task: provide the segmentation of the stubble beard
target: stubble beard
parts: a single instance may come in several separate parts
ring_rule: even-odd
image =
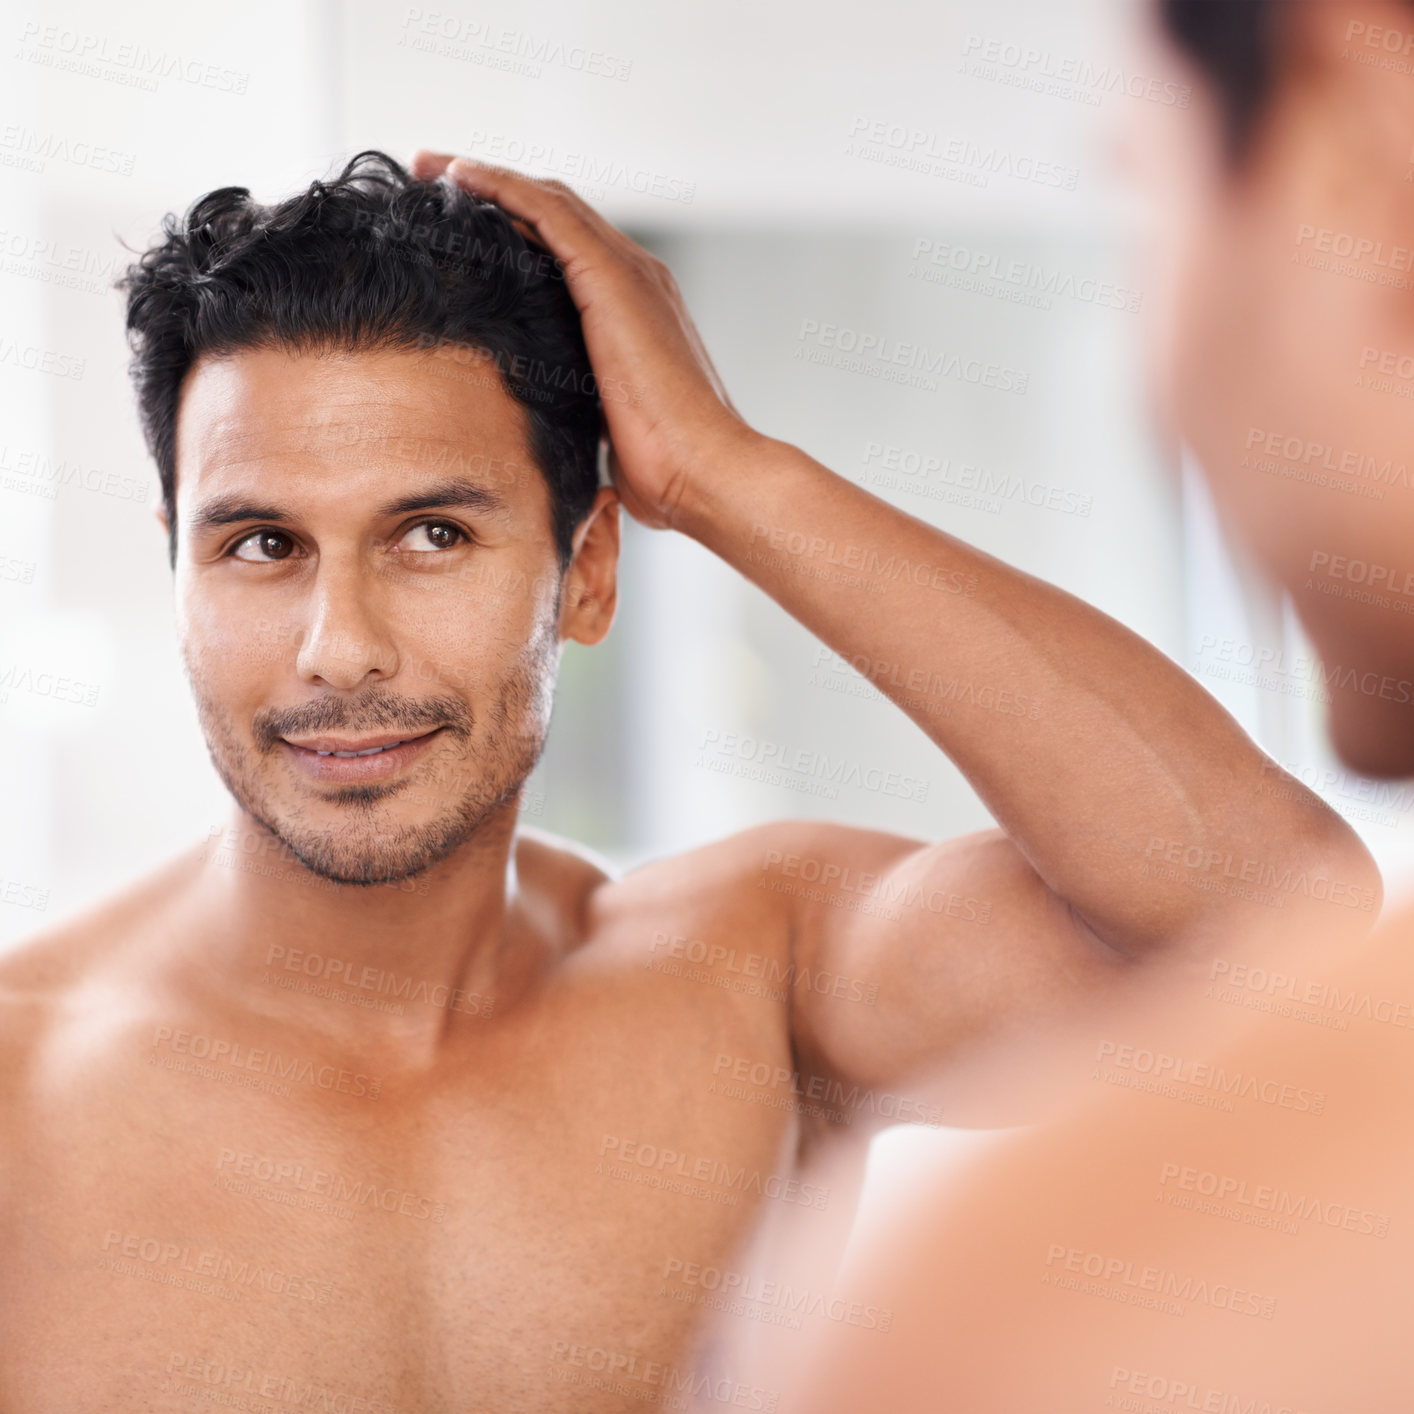
[[[252,747],[249,734],[239,734],[219,701],[189,660],[186,668],[213,766],[241,810],[282,844],[310,872],[333,883],[372,886],[414,878],[476,839],[487,823],[513,803],[540,758],[547,736],[553,702],[557,653],[552,621],[542,624],[499,686],[483,722],[462,699],[445,696],[413,699],[383,692],[345,699],[330,696],[295,712],[257,714]],[[332,730],[427,729],[442,724],[442,738],[461,742],[461,755],[432,773],[421,763],[402,781],[343,787],[321,793],[323,802],[340,810],[344,822],[333,828],[315,825],[299,802],[284,804],[268,777],[256,768],[285,750],[278,735]],[[449,775],[454,789],[464,784],[430,819],[396,825],[380,802],[423,791],[430,797],[444,793]]]

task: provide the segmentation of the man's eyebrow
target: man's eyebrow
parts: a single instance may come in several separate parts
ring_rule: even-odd
[[[248,520],[283,521],[288,519],[286,512],[269,505],[252,503],[234,495],[216,496],[205,503],[192,514],[189,522],[191,530],[198,532]]]
[[[457,506],[477,512],[490,513],[505,511],[506,504],[502,497],[476,482],[455,478],[435,484],[424,491],[386,503],[380,510],[380,515],[388,517],[436,508]]]
[[[460,478],[437,483],[422,492],[399,498],[382,506],[377,514],[384,518],[423,510],[457,506],[483,513],[504,512],[506,502],[495,492],[472,481]],[[256,504],[233,494],[213,497],[193,513],[189,525],[194,533],[246,521],[286,522],[291,519],[287,512],[268,504]]]

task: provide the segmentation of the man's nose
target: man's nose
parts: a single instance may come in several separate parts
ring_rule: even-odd
[[[389,678],[397,671],[397,651],[377,604],[377,590],[353,567],[343,568],[325,563],[319,567],[310,599],[308,627],[297,657],[297,670],[302,680],[340,690],[357,689],[368,677]]]

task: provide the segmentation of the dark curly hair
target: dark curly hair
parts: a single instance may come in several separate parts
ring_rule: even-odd
[[[284,345],[300,351],[454,348],[496,368],[503,386],[526,410],[531,451],[549,487],[554,537],[562,569],[569,562],[573,532],[596,495],[601,408],[578,317],[557,260],[522,235],[504,210],[444,180],[416,180],[393,158],[371,149],[352,157],[339,175],[269,207],[255,203],[246,187],[224,187],[199,198],[181,219],[170,213],[162,220],[162,236],[114,284],[126,293],[130,367],[148,450],[156,461],[169,528],[169,559],[176,566],[175,427],[182,380],[199,356]]]

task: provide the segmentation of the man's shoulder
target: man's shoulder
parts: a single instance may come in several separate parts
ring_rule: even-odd
[[[704,919],[745,898],[768,851],[783,841],[777,826],[751,828],[674,853],[651,857],[622,867],[580,842],[538,828],[517,826],[516,865],[522,885],[541,905],[562,915],[565,933],[585,942],[600,940],[620,926],[670,914]]]
[[[592,886],[613,880],[619,872],[607,858],[583,843],[538,827],[518,823],[516,827],[516,862],[518,871],[551,870],[570,880]]]
[[[608,866],[593,881],[586,900],[602,915],[668,902],[697,907],[706,914],[756,915],[762,918],[782,912],[800,892],[796,885],[859,875],[860,871],[881,870],[921,846],[923,841],[831,821],[787,818],[745,828],[672,854],[651,857],[620,873]]]
[[[155,923],[190,878],[200,851],[199,845],[167,860],[132,882],[80,906],[67,915],[0,950],[0,1005],[25,1008],[57,1003],[114,962]]]
[[[639,875],[646,879],[678,874],[704,879],[708,887],[715,887],[735,876],[756,887],[759,876],[803,869],[808,875],[832,866],[872,867],[890,863],[925,845],[918,839],[829,820],[785,817],[745,828],[674,854],[650,859],[625,876],[625,882]]]

